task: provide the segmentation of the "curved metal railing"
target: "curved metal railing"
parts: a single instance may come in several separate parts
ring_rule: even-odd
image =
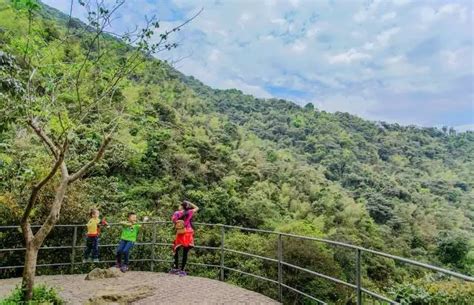
[[[216,247],[201,245],[196,245],[194,248],[219,252],[220,258],[220,264],[189,263],[189,265],[218,268],[220,270],[219,277],[221,281],[225,281],[225,271],[235,272],[274,284],[278,286],[278,300],[283,301],[283,290],[287,289],[320,304],[327,304],[326,302],[284,283],[283,278],[283,267],[285,267],[307,273],[322,279],[353,289],[356,295],[356,304],[362,304],[364,294],[381,301],[391,304],[400,304],[387,297],[363,287],[361,279],[362,254],[368,253],[436,272],[469,282],[474,282],[474,277],[398,256],[345,243],[326,239],[273,231],[220,224],[194,223],[199,226],[220,228],[220,245]],[[283,237],[320,242],[325,244],[348,249],[354,252],[355,264],[355,283],[350,283],[340,279],[289,263],[284,259],[283,242]],[[225,243],[227,229],[234,229],[246,232],[270,234],[277,236],[277,259],[228,248]],[[278,277],[274,279],[233,268],[225,265],[225,253],[231,253],[275,263],[278,267]],[[155,256],[155,246],[170,247],[171,243],[157,242],[157,227],[171,224],[170,220],[141,223],[152,227],[151,241],[136,243],[140,246],[151,246],[151,257],[146,259],[131,259],[132,262],[150,262],[150,269],[154,272],[154,264],[158,262],[171,262],[171,260],[160,259]],[[39,249],[71,249],[70,262],[61,263],[39,264],[36,267],[71,266],[71,272],[79,262],[75,262],[76,250],[85,247],[78,244],[78,229],[86,226],[82,224],[62,224],[54,227],[73,227],[73,240],[71,246],[44,246]],[[0,254],[11,251],[25,251],[25,248],[0,248]],[[14,266],[0,266],[0,270],[24,268],[22,264]],[[0,230],[20,229],[19,225],[0,226]],[[116,244],[99,245],[102,248],[115,247]],[[100,263],[114,263],[110,259]],[[34,224],[33,228],[40,227]],[[113,226],[118,224],[109,224]]]

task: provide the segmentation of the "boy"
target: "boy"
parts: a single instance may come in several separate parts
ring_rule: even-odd
[[[129,258],[129,253],[131,249],[134,245],[136,241],[141,225],[136,223],[137,221],[137,216],[135,212],[128,212],[128,221],[119,222],[123,227],[121,235],[121,239],[118,246],[116,256],[116,267],[120,269],[122,272],[126,272],[128,270]],[[145,222],[149,219],[145,216],[144,220]],[[122,256],[124,256],[124,262],[122,265]]]
[[[90,261],[90,256],[92,253],[92,261],[95,263],[99,262],[99,244],[100,226],[106,226],[108,225],[104,218],[101,222],[99,219],[100,214],[98,209],[91,209],[89,213],[90,218],[87,224],[86,247],[84,253],[83,263]]]

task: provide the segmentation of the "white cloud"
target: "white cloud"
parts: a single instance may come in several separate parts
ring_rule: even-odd
[[[289,0],[290,3],[293,7],[297,8],[299,6],[300,2],[299,0]]]
[[[473,72],[474,64],[474,56],[469,48],[464,47],[459,49],[449,50],[445,50],[440,52],[441,63],[449,69],[454,70],[461,71],[465,73]]]
[[[419,77],[429,72],[430,71],[429,67],[420,65],[415,65],[409,62],[405,56],[398,56],[388,57],[384,62],[384,69],[387,75],[387,76],[394,77],[394,76],[403,77],[407,75]],[[409,90],[409,88],[413,88],[412,83],[403,81],[398,87],[397,91]],[[428,87],[432,87],[430,83],[428,83]],[[418,87],[415,87],[415,91]]]
[[[365,53],[360,52],[356,50],[352,47],[351,49],[345,52],[330,56],[329,57],[328,59],[329,63],[334,64],[350,64],[350,63],[366,59],[369,59],[371,56]]]
[[[466,8],[458,4],[450,3],[451,4],[442,5],[444,6],[440,7],[439,12],[440,15],[457,15],[464,21],[467,12]]]
[[[319,27],[314,26],[310,28],[306,31],[306,37],[311,38],[315,37],[316,36],[322,31]]]
[[[387,13],[381,16],[381,21],[383,22],[395,19],[397,15],[397,13],[395,12],[390,12],[388,13]]]
[[[295,52],[296,53],[303,53],[306,49],[307,48],[306,44],[301,41],[297,40],[294,44],[291,45],[291,50]]]
[[[392,0],[392,3],[396,6],[402,6],[407,4],[411,2],[411,0]]]
[[[249,84],[240,80],[227,80],[222,83],[223,88],[236,88],[242,91],[247,94],[250,94],[256,97],[263,98],[269,98],[273,97],[271,94],[262,88],[258,86]]]
[[[238,25],[239,23],[240,27],[245,28],[248,23],[253,17],[250,13],[245,12],[241,14],[238,20]]]
[[[283,18],[275,18],[277,19],[272,19],[271,22],[275,24],[282,25],[286,25],[287,23],[287,21]]]
[[[474,131],[474,123],[472,124],[467,124],[454,126],[454,129],[459,132],[470,131]],[[474,109],[473,110],[474,112]]]
[[[425,7],[421,9],[420,13],[421,21],[426,23],[434,21],[436,18],[436,12],[434,8],[430,7]]]
[[[448,17],[451,18],[455,18],[464,23],[467,19],[467,8],[459,4],[454,3],[450,3],[442,6],[437,9],[432,7],[425,7],[421,8],[420,13],[421,20],[425,23],[430,23],[435,22]]]
[[[371,41],[368,41],[364,43],[363,48],[364,50],[369,51],[377,49],[383,49],[389,46],[393,40],[394,36],[400,32],[400,27],[392,27],[391,29],[385,30],[381,32],[376,35],[375,40]]]
[[[373,18],[374,18],[375,15],[379,6],[382,2],[382,0],[372,0],[374,1],[370,2],[368,6],[364,8],[362,8],[353,16],[353,20],[358,23],[361,23]]]
[[[393,37],[394,36],[400,31],[400,28],[398,27],[394,27],[384,31],[377,35],[376,40],[378,44],[379,47],[385,47],[389,44]]]
[[[318,100],[312,102],[319,109],[331,112],[341,111],[342,112],[348,112],[352,114],[358,115],[366,118],[375,120],[376,118],[373,112],[377,105],[377,101],[370,97],[349,95],[334,94],[336,95],[331,95]]]
[[[214,48],[211,52],[211,53],[208,58],[209,58],[209,61],[214,62],[215,62],[219,61],[221,54],[221,52],[219,50],[215,49]]]
[[[393,56],[395,57],[390,57],[385,60],[386,64],[391,65],[397,65],[401,63],[406,61],[405,57],[403,56]]]
[[[368,14],[365,10],[361,10],[355,14],[353,18],[357,23],[360,23],[364,21],[368,18]]]
[[[368,42],[366,42],[363,47],[365,50],[373,50],[375,46],[374,43]]]

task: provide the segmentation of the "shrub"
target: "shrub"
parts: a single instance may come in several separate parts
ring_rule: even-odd
[[[470,283],[464,283],[456,281],[441,281],[443,282],[429,283],[424,285],[419,283],[406,283],[398,285],[392,291],[395,300],[401,304],[420,305],[446,305],[451,304],[466,305],[473,304],[474,296],[474,286]]]
[[[54,288],[48,287],[44,285],[39,285],[34,288],[33,293],[33,297],[31,301],[27,302],[23,301],[22,291],[21,286],[17,286],[12,292],[10,296],[0,301],[0,305],[13,305],[22,304],[33,305],[46,304],[61,305],[65,303],[59,296]]]

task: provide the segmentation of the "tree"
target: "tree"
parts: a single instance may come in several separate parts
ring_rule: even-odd
[[[467,237],[460,234],[453,233],[447,232],[441,232],[438,237],[436,253],[442,263],[452,265],[460,269],[464,268],[464,263],[466,258],[469,251],[469,241]]]
[[[43,43],[46,39],[52,39],[50,32],[33,31],[33,27],[41,27],[41,23],[36,21],[36,13],[42,8],[37,0],[14,0],[13,6],[19,14],[27,13],[28,27],[25,34],[19,39],[17,48],[10,51],[21,55],[22,59],[17,60],[13,55],[0,53],[2,65],[0,72],[3,76],[1,84],[4,93],[0,97],[2,106],[6,120],[2,120],[2,129],[12,125],[28,128],[48,152],[52,161],[46,174],[37,177],[31,188],[29,198],[25,204],[20,222],[26,250],[22,286],[25,300],[30,300],[32,296],[38,252],[40,247],[59,219],[61,211],[61,207],[70,185],[85,175],[103,156],[127,109],[120,91],[121,86],[145,59],[155,53],[175,48],[178,44],[169,42],[170,35],[195,18],[199,13],[179,26],[159,34],[156,42],[151,42],[155,30],[160,27],[155,18],[147,19],[144,28],[119,35],[106,32],[117,10],[124,4],[124,0],[119,0],[109,7],[102,1],[77,1],[87,12],[87,24],[78,29],[71,30],[72,0],[67,31],[55,45]],[[33,212],[38,206],[38,202],[49,208],[47,214],[38,230],[33,232],[31,222]],[[55,184],[53,201],[39,200],[40,194],[47,184]],[[89,156],[89,161],[83,161],[82,155]],[[117,44],[117,39],[128,44]],[[71,150],[78,152],[73,157]],[[77,52],[72,56],[67,56],[72,52]]]
[[[307,103],[304,107],[305,110],[308,111],[314,111],[315,109],[314,104],[310,103]]]

